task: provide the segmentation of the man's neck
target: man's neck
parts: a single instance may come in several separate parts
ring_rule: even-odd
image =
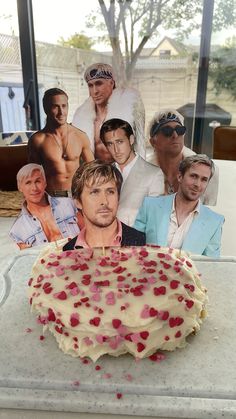
[[[62,135],[66,133],[67,133],[68,127],[68,123],[66,122],[65,124],[59,125],[54,122],[48,121],[47,122],[44,129],[45,132],[51,132]]]
[[[28,210],[32,215],[36,215],[44,212],[45,211],[45,207],[49,206],[49,203],[46,195],[44,193],[44,195],[40,202],[38,203],[26,202],[26,206]]]
[[[179,190],[176,194],[175,199],[175,208],[178,220],[182,220],[182,223],[188,216],[196,207],[198,205],[199,199],[193,201],[185,198]]]
[[[133,161],[135,157],[135,153],[133,151],[132,149],[128,157],[127,156],[127,160],[124,163],[120,165],[120,164],[118,165],[121,171],[123,171],[126,166]]]
[[[90,247],[107,247],[111,245],[111,244],[114,240],[118,231],[118,222],[116,218],[111,225],[106,227],[99,227],[92,224],[85,219],[85,238],[86,242],[89,246]]]

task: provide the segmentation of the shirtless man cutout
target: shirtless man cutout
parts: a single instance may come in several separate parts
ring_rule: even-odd
[[[80,158],[82,157],[83,161],[88,162],[94,160],[94,158],[87,135],[83,132],[67,123],[68,109],[68,95],[62,90],[57,88],[53,88],[46,91],[43,98],[43,104],[44,110],[47,116],[45,128],[35,133],[29,140],[29,162],[41,164],[44,168],[47,182],[47,190],[50,195],[62,197],[70,196],[71,183],[73,175],[80,164]]]

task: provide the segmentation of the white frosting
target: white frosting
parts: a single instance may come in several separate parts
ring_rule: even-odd
[[[40,322],[53,333],[60,347],[64,352],[73,356],[90,357],[94,362],[103,354],[118,356],[127,352],[138,358],[147,357],[159,350],[172,350],[186,346],[186,337],[191,333],[199,330],[203,311],[207,300],[206,291],[194,264],[185,253],[178,250],[150,246],[140,247],[108,248],[104,257],[101,249],[64,251],[58,249],[54,250],[49,246],[42,251],[33,267],[32,277],[29,281],[29,294],[32,310],[38,312]]]

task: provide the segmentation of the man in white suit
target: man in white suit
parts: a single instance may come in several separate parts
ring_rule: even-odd
[[[220,254],[222,227],[224,220],[223,216],[213,211],[201,203],[200,199],[204,192],[214,172],[214,164],[206,155],[194,155],[188,157],[181,161],[177,178],[178,178],[179,186],[177,193],[155,198],[149,197],[145,199],[140,209],[134,224],[134,228],[142,232],[146,233],[146,243],[182,249],[193,253],[218,258]]]
[[[132,127],[129,123],[121,119],[114,118],[103,123],[100,133],[100,138],[114,159],[116,167],[119,169],[123,177],[123,182],[120,197],[118,211],[118,218],[125,223],[130,226],[134,223],[135,218],[145,196],[157,196],[164,193],[164,178],[162,170],[158,167],[146,162],[143,158],[134,152],[133,147],[135,139]]]

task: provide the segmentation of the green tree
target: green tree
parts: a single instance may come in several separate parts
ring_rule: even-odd
[[[62,46],[68,46],[70,47],[83,49],[87,50],[91,50],[92,46],[93,46],[94,42],[93,40],[82,33],[74,33],[76,34],[72,35],[66,40],[62,37],[58,40],[58,44]]]
[[[87,24],[90,27],[97,28],[97,31],[103,31],[103,40],[107,33],[108,38],[113,51],[113,64],[117,71],[121,84],[127,84],[132,78],[134,69],[141,53],[147,42],[158,34],[158,30],[165,29],[175,29],[176,35],[180,38],[188,35],[201,24],[202,0],[187,1],[185,0],[98,0],[101,14],[97,11],[90,14]],[[215,15],[220,17],[214,23],[218,31],[222,27],[230,27],[235,21],[235,0],[216,0]],[[103,17],[103,22],[98,18]]]
[[[210,61],[210,69],[209,74],[213,82],[214,89],[217,95],[220,94],[223,89],[225,89],[230,92],[234,100],[236,100],[236,79],[235,75],[236,63],[236,37],[234,36],[233,38],[227,41],[226,45],[217,49],[212,55]]]

